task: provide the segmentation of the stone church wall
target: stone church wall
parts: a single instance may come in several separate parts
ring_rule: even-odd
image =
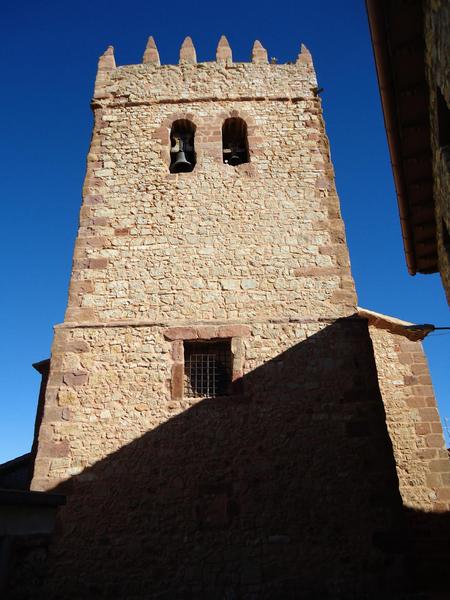
[[[58,389],[49,389],[48,408],[56,419],[40,432],[51,437],[46,458],[43,448],[38,468],[50,476],[34,485],[68,493],[67,506],[59,511],[60,529],[51,550],[52,573],[44,588],[44,597],[93,597],[97,594],[142,597],[150,589],[154,597],[225,598],[227,593],[244,598],[307,598],[325,595],[369,593],[376,583],[377,594],[399,587],[404,569],[400,494],[366,320],[350,317],[339,322],[253,323],[243,338],[244,370],[240,392],[223,398],[173,400],[171,393],[171,342],[160,327],[60,328],[55,343],[62,353],[61,374],[53,373],[66,383]],[[76,374],[84,369],[85,379]]]
[[[444,485],[445,469],[435,437],[431,391],[416,387],[415,377],[426,378],[420,351],[387,331],[380,332],[359,315],[311,57],[305,48],[294,65],[270,65],[258,46],[253,64],[233,64],[225,47],[226,61],[196,64],[189,44],[179,66],[159,66],[153,45],[147,49],[153,63],[116,68],[111,49],[100,60],[93,105],[95,117],[65,322],[56,328],[32,488],[67,493],[67,505],[59,511],[58,526],[50,551],[48,578],[36,594],[46,598],[321,598],[378,598],[412,585],[404,512],[443,508],[444,497],[427,474],[439,463],[439,484]],[[216,398],[188,398],[185,390],[184,355],[188,342],[224,339],[231,349],[232,393]],[[169,174],[169,132],[176,118],[195,122],[197,163],[193,173]],[[235,168],[222,163],[221,127],[225,118],[238,116],[247,121],[250,161]],[[396,346],[416,357],[405,364]],[[436,454],[419,454],[425,446]]]

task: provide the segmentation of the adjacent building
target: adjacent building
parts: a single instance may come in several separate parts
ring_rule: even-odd
[[[446,0],[414,0],[410,2],[399,0],[366,0],[379,85],[398,201],[407,266],[411,274],[440,272],[447,298],[450,303],[450,3]]]

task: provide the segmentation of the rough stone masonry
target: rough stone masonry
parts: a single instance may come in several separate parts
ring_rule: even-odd
[[[63,598],[203,598],[207,599],[390,598],[416,585],[410,571],[422,563],[418,529],[438,531],[450,506],[450,466],[421,343],[397,320],[358,309],[311,53],[303,46],[295,64],[269,64],[266,50],[256,41],[250,63],[235,63],[225,37],[219,42],[216,61],[199,63],[190,37],[182,45],[179,65],[161,65],[156,45],[150,37],[143,64],[117,67],[111,46],[100,59],[93,101],[94,120],[65,322],[56,326],[32,489],[62,491],[68,495],[49,551],[47,574],[28,597]],[[207,349],[218,348],[229,357],[227,392],[220,396],[186,393],[199,371],[187,371],[188,356],[218,358]],[[171,133],[175,122],[193,124],[196,164],[191,173],[171,173]],[[235,166],[223,162],[222,127],[227,118],[246,124],[249,161]],[[428,564],[416,586],[428,585]]]

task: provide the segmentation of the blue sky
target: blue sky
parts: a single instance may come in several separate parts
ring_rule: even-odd
[[[192,35],[199,61],[213,60],[220,34],[227,35],[236,61],[249,61],[253,41],[258,38],[278,62],[294,61],[303,41],[312,52],[320,86],[324,87],[323,105],[360,306],[412,321],[450,326],[450,316],[438,275],[409,277],[406,270],[397,209],[364,4],[363,0],[270,2],[264,0],[230,4],[175,0],[166,3],[137,0],[64,3],[60,1],[27,0],[3,5],[0,44],[2,48],[2,72],[0,157],[3,170],[1,191],[3,221],[0,256],[2,277],[1,312],[3,319],[1,352],[0,463],[30,449],[40,378],[30,365],[49,356],[54,324],[63,320],[87,154],[92,124],[90,105],[98,57],[110,43],[114,45],[117,65],[140,63],[148,35],[155,37],[163,63],[177,63],[180,44],[186,35]],[[433,334],[424,342],[441,414],[450,417],[450,384],[449,377],[450,335]]]

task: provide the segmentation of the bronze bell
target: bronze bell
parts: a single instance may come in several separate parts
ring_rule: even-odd
[[[231,155],[227,162],[232,166],[234,166],[239,165],[242,161],[239,155],[234,151]]]
[[[179,143],[179,150],[173,154],[175,159],[174,162],[170,166],[170,173],[176,173],[189,172],[193,170],[193,166],[186,158],[185,153],[183,148],[184,146],[183,142],[180,138]]]

